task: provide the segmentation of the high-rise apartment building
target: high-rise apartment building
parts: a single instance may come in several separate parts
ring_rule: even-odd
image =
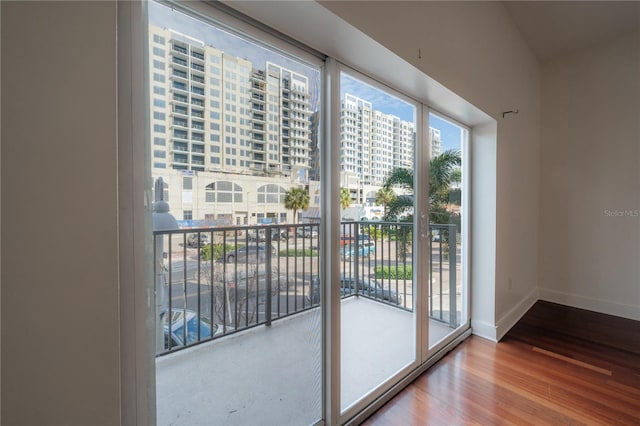
[[[340,141],[341,163],[341,184],[350,190],[353,199],[358,203],[363,203],[366,198],[370,198],[370,193],[380,187],[389,173],[396,167],[412,167],[413,161],[415,134],[414,124],[391,114],[386,114],[373,108],[371,103],[346,92],[341,109],[341,137]]]
[[[412,168],[414,164],[414,157],[415,131],[413,123],[402,120],[394,116],[393,135],[394,142],[393,147],[393,168],[401,167],[406,168]]]
[[[354,201],[359,204],[375,198],[375,191],[381,187],[385,179],[394,168],[412,168],[414,163],[415,127],[413,122],[406,121],[396,116],[373,109],[372,103],[345,92],[341,107],[341,137],[340,141],[341,163],[341,186],[348,188]],[[431,158],[443,153],[440,129],[429,128],[431,144]]]
[[[442,148],[441,135],[440,130],[430,127],[429,130],[430,134],[431,146],[431,158],[438,156],[442,153]]]
[[[226,221],[236,224],[249,221],[249,210],[261,218],[274,217],[282,221],[285,211],[280,202],[281,197],[290,186],[308,183],[308,170],[311,166],[312,150],[312,117],[309,81],[307,76],[270,61],[259,63],[231,55],[202,41],[175,31],[150,25],[150,51],[152,58],[150,66],[152,173],[154,177],[162,176],[168,184],[169,201],[178,217],[198,219],[224,217]]]
[[[153,169],[189,170],[199,172],[212,171],[281,173],[287,175],[297,168],[309,169],[310,163],[310,119],[309,84],[308,77],[268,61],[262,69],[245,59],[235,57],[193,38],[168,29],[151,27],[152,74],[151,87],[153,102],[152,130],[153,146]]]

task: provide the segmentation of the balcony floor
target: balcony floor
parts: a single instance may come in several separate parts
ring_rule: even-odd
[[[271,327],[261,326],[158,358],[156,362],[157,420],[158,425],[227,425],[242,424],[289,425],[312,424],[321,417],[321,323],[319,310],[313,310],[273,322]],[[342,407],[349,405],[413,360],[414,349],[412,313],[363,298],[349,298],[342,301],[341,319],[342,325]],[[430,321],[430,346],[451,332],[451,328],[435,321]]]

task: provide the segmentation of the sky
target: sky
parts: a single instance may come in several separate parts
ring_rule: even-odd
[[[363,82],[347,74],[343,73],[340,80],[341,90],[341,99],[346,92],[372,103],[373,109],[397,116],[403,120],[416,123],[416,110],[415,106],[411,104]],[[461,150],[462,129],[458,126],[433,114],[429,115],[430,126],[441,131],[442,152],[450,149]]]
[[[268,49],[257,44],[234,35],[228,32],[174,10],[166,6],[150,1],[148,5],[149,23],[164,28],[168,28],[201,41],[233,56],[249,60],[255,68],[265,70],[267,60],[304,75],[309,78],[311,97],[312,109],[317,111],[319,103],[320,69],[284,54],[280,54],[273,49]]]
[[[162,27],[169,28],[202,41],[234,56],[249,60],[257,68],[264,69],[266,61],[268,60],[305,75],[309,78],[312,97],[312,109],[317,110],[319,103],[320,69],[275,52],[221,30],[199,20],[190,17],[163,5],[153,2],[148,2],[149,23]],[[363,82],[344,73],[341,77],[341,98],[344,98],[344,93],[349,93],[372,103],[373,108],[387,114],[395,115],[403,120],[415,123],[417,118],[415,106],[411,104]],[[443,151],[450,149],[461,150],[461,128],[430,113],[430,126],[441,131],[442,147]]]
[[[461,151],[462,147],[461,143],[462,139],[462,128],[433,114],[429,114],[430,127],[440,130],[442,143],[442,150],[443,152],[451,149]]]

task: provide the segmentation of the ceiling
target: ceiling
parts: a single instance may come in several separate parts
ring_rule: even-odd
[[[579,49],[583,48],[630,33],[639,28],[640,20],[640,1],[503,1],[504,6],[532,50],[541,62],[546,62]]]

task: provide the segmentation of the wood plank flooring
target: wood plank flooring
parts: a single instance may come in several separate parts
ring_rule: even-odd
[[[600,314],[540,301],[521,320],[498,344],[474,336],[465,341],[364,422],[365,425],[447,425],[488,424],[543,425],[576,424],[599,425],[640,425],[640,322]]]

